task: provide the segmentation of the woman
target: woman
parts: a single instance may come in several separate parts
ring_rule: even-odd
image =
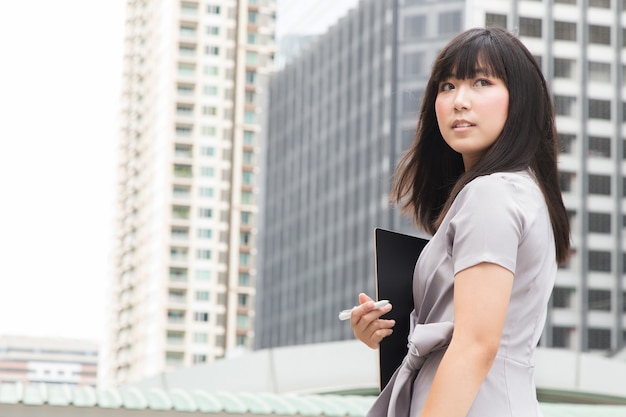
[[[409,353],[370,411],[369,416],[473,417],[541,416],[534,385],[533,354],[544,326],[548,302],[554,282],[558,263],[565,261],[569,253],[569,224],[559,189],[557,173],[557,137],[550,94],[537,62],[521,42],[503,28],[470,29],[455,37],[441,52],[435,62],[425,91],[415,140],[396,168],[391,199],[413,214],[417,225],[433,235],[416,264],[413,286],[415,309],[412,313]],[[374,310],[370,298],[361,293],[359,306],[351,315],[351,325],[357,338],[374,348],[393,331],[393,321],[380,319],[392,306]]]

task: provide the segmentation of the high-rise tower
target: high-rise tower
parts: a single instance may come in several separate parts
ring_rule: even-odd
[[[257,348],[353,338],[350,327],[335,318],[338,310],[354,304],[359,291],[374,291],[372,227],[380,226],[415,234],[409,223],[386,205],[391,176],[396,161],[413,138],[423,89],[434,57],[451,36],[467,27],[499,25],[516,33],[540,63],[552,90],[562,150],[559,159],[561,186],[572,224],[573,256],[559,271],[541,345],[610,354],[624,348],[626,312],[625,174],[626,72],[626,0],[361,0],[357,7],[272,78],[269,88],[269,118],[267,134],[266,204],[263,212],[261,286],[264,302],[257,311]]]
[[[232,349],[252,347],[253,310],[255,276],[257,205],[257,170],[261,109],[259,95],[264,80],[273,66],[274,50],[275,0],[201,0],[163,1],[129,0],[127,6],[122,126],[119,155],[117,230],[113,277],[108,364],[108,380],[115,384],[134,381],[175,366],[185,366],[219,359]]]

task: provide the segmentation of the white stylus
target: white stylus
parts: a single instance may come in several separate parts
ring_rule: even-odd
[[[350,319],[352,311],[359,306],[356,306],[350,309],[342,310],[339,314],[339,319],[342,320],[346,320]],[[374,309],[378,309],[383,307],[389,304],[389,300],[380,300],[380,301],[374,303]]]

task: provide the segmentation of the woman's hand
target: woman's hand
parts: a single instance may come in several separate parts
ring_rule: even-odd
[[[380,317],[392,309],[391,303],[379,309],[374,310],[374,302],[370,297],[363,293],[359,295],[359,301],[360,305],[352,311],[350,321],[355,337],[372,349],[376,349],[383,338],[389,336],[393,332],[392,328],[395,324],[395,320],[380,319]]]

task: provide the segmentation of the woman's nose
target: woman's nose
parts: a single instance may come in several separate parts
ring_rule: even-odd
[[[468,92],[465,87],[460,87],[455,90],[454,104],[454,109],[458,111],[462,110],[466,110],[470,108],[470,102]]]

